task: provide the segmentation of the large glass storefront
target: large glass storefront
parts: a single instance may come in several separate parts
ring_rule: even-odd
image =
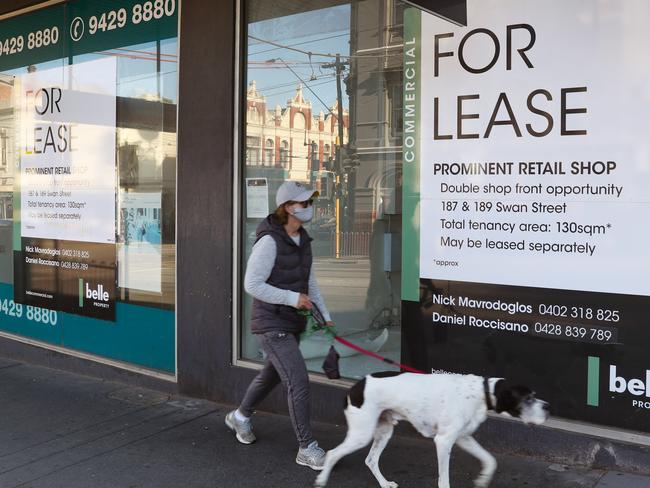
[[[69,0],[0,17],[0,336],[139,367],[177,379],[184,393],[235,401],[251,372],[245,369],[264,360],[249,325],[251,303],[242,283],[258,223],[274,209],[276,190],[288,178],[318,189],[314,220],[309,223],[317,279],[340,335],[359,346],[420,370],[503,377],[532,386],[559,417],[648,433],[650,383],[647,360],[647,230],[649,170],[647,128],[650,32],[642,22],[650,13],[645,2],[536,2],[532,0],[455,0],[451,2],[405,2],[394,0],[315,0],[271,2],[248,0],[232,3],[185,2],[185,43],[178,38],[179,0]],[[351,380],[392,366],[339,345],[342,377]],[[316,379],[331,341],[317,334],[302,340],[302,353]],[[176,268],[176,211],[182,214],[178,243],[182,267]],[[180,122],[182,160],[177,181],[177,114]],[[179,46],[186,64],[178,77]],[[432,13],[413,7],[425,3]],[[177,353],[175,313],[179,321]]]
[[[177,140],[176,133],[178,45],[177,28],[179,4],[175,1],[119,1],[85,0],[60,4],[0,20],[0,331],[172,374],[175,370],[175,202]]]
[[[247,19],[245,139],[242,223],[244,231],[242,258],[244,266],[255,238],[255,228],[268,213],[275,210],[275,191],[286,178],[300,181],[319,190],[314,220],[306,227],[314,239],[315,269],[320,287],[340,334],[366,348],[394,358],[400,356],[400,258],[401,212],[400,199],[402,116],[402,43],[404,5],[401,1],[377,0],[358,2],[322,0],[288,6],[256,0],[248,0],[245,7]],[[379,368],[375,360],[341,348],[341,372],[344,377],[355,378]],[[313,334],[301,343],[301,349],[311,371],[322,372],[321,364],[329,346],[328,338]],[[242,293],[242,358],[257,360],[262,359],[257,344],[249,329],[250,297]]]
[[[428,1],[432,13],[392,0],[294,2],[290,5],[247,0],[244,10],[246,18],[242,158],[241,266],[244,270],[260,219],[273,210],[277,186],[286,179],[299,180],[320,190],[315,219],[307,228],[314,239],[316,273],[339,333],[360,346],[423,371],[481,374],[533,385],[541,397],[550,401],[557,416],[648,432],[650,381],[646,351],[649,337],[644,313],[650,293],[645,277],[649,261],[646,257],[649,172],[646,116],[650,70],[644,50],[650,41],[648,31],[638,19],[650,13],[643,2],[608,3],[576,2],[568,10],[558,2],[461,0],[440,6]],[[340,346],[342,375],[348,379],[386,368],[386,364]],[[259,349],[248,328],[249,298],[241,289],[241,358],[261,360]],[[329,339],[312,335],[300,345],[311,371],[320,372]]]

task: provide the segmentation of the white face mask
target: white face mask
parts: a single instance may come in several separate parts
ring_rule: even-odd
[[[311,205],[305,208],[299,205],[292,209],[292,215],[303,223],[306,223],[312,220],[313,216],[313,206]]]

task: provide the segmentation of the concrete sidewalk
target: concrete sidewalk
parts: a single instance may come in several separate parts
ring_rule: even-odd
[[[229,406],[166,394],[7,360],[0,358],[0,487],[67,488],[125,488],[310,487],[317,473],[295,464],[296,445],[289,419],[283,416],[260,413],[253,418],[258,442],[250,446],[240,445],[222,423]],[[650,478],[627,474],[552,464],[531,458],[498,455],[499,469],[491,486],[496,488],[523,487],[566,488],[570,487],[627,488],[650,488]],[[433,443],[424,439],[395,435],[382,457],[382,469],[387,478],[398,482],[402,488],[436,487]],[[351,488],[379,486],[363,463],[367,449],[341,460],[332,475],[329,486]],[[471,487],[479,468],[478,463],[456,449],[452,458],[452,486],[456,488]],[[316,423],[315,431],[321,445],[326,449],[336,446],[344,437],[345,427]]]

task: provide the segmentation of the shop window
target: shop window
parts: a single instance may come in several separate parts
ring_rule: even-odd
[[[8,152],[7,142],[8,138],[6,129],[2,128],[4,129],[0,129],[0,169],[6,170],[8,162],[7,152]]]
[[[406,3],[397,1],[399,2],[392,2],[391,19],[391,23],[388,27],[392,42],[400,42],[403,38],[404,10],[406,6]]]
[[[289,143],[285,140],[284,139],[281,143],[280,152],[280,160],[283,168],[287,168],[289,164]]]
[[[325,144],[323,150],[323,165],[325,169],[329,169],[329,164],[331,160],[331,149],[329,144]]]
[[[178,14],[179,1],[166,1],[156,16],[146,23],[123,22],[122,13],[134,8],[133,1],[82,0],[59,3],[0,20],[0,33],[25,39],[25,49],[15,55],[0,56],[0,302],[17,298],[40,312],[0,320],[2,330],[73,350],[171,373],[175,372],[175,221],[177,136]],[[16,151],[12,148],[35,143],[22,135],[44,130],[51,124],[62,124],[54,135],[57,139],[56,179],[38,180],[40,162],[27,150]],[[40,119],[31,112],[30,94],[45,86],[59,101],[57,120]],[[31,252],[28,238],[52,252],[48,262],[58,262],[56,274],[44,268],[33,270],[12,257]],[[29,212],[26,208],[52,208],[60,196],[70,208],[63,212]],[[43,41],[28,50],[28,38],[37,29]],[[71,29],[69,19],[82,19],[85,31]],[[118,28],[107,28],[104,20],[115,15]],[[77,141],[76,153],[65,154],[70,141]],[[96,312],[99,306],[112,312],[103,316]],[[64,138],[69,123],[74,139]],[[41,317],[39,325],[28,318]]]
[[[402,63],[402,2],[393,0],[373,0],[349,3],[333,0],[292,3],[270,3],[263,0],[246,0],[247,26],[245,79],[241,85],[247,88],[247,102],[266,107],[265,120],[272,122],[260,127],[251,111],[244,108],[246,151],[243,160],[245,178],[267,178],[270,203],[274,202],[278,186],[286,179],[298,180],[319,190],[314,220],[306,226],[311,236],[316,274],[326,301],[340,334],[362,346],[399,360],[401,342],[399,257],[389,245],[399,242],[401,228],[400,206],[395,204],[399,191],[401,164],[401,119],[397,114],[402,102],[392,98],[401,96],[401,76],[395,75]],[[261,360],[260,352],[249,326],[251,300],[241,287],[240,319],[236,325],[240,339],[239,357],[248,360]],[[262,137],[279,140],[279,165],[261,168],[250,165],[253,142],[262,129]],[[385,363],[345,350],[341,362],[343,375],[350,378],[359,377],[371,371],[387,369]],[[329,344],[323,337],[312,336],[301,345],[310,371],[318,372]],[[243,274],[260,218],[246,218],[242,222],[241,259]]]
[[[258,137],[247,136],[246,141],[247,141],[246,152],[246,161],[248,165],[259,165],[260,161],[260,153],[261,149],[260,144],[260,138]]]
[[[391,132],[391,137],[396,138],[402,138],[403,116],[403,92],[401,83],[398,84],[394,84],[390,87],[389,94],[390,114],[391,120],[390,124]]]
[[[274,158],[274,143],[272,139],[267,139],[265,145],[265,157],[264,161],[266,166],[273,166]]]

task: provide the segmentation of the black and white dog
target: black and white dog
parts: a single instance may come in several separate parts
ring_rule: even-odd
[[[438,488],[449,488],[449,463],[451,450],[454,443],[480,460],[482,467],[479,477],[475,481],[475,487],[487,487],[497,467],[496,459],[471,436],[486,419],[488,409],[517,418],[528,424],[542,424],[549,417],[548,403],[538,399],[529,388],[522,386],[508,386],[504,380],[499,378],[484,378],[472,375],[444,374],[422,374],[387,372],[368,375],[353,386],[348,393],[345,411],[348,429],[345,439],[338,447],[328,451],[323,469],[316,480],[315,487],[325,487],[333,467],[343,457],[365,446],[372,440],[373,444],[365,461],[382,488],[397,488],[397,483],[386,480],[380,471],[378,465],[379,458],[393,432],[393,427],[401,420],[407,420],[424,436],[434,439],[437,451],[439,476]]]

